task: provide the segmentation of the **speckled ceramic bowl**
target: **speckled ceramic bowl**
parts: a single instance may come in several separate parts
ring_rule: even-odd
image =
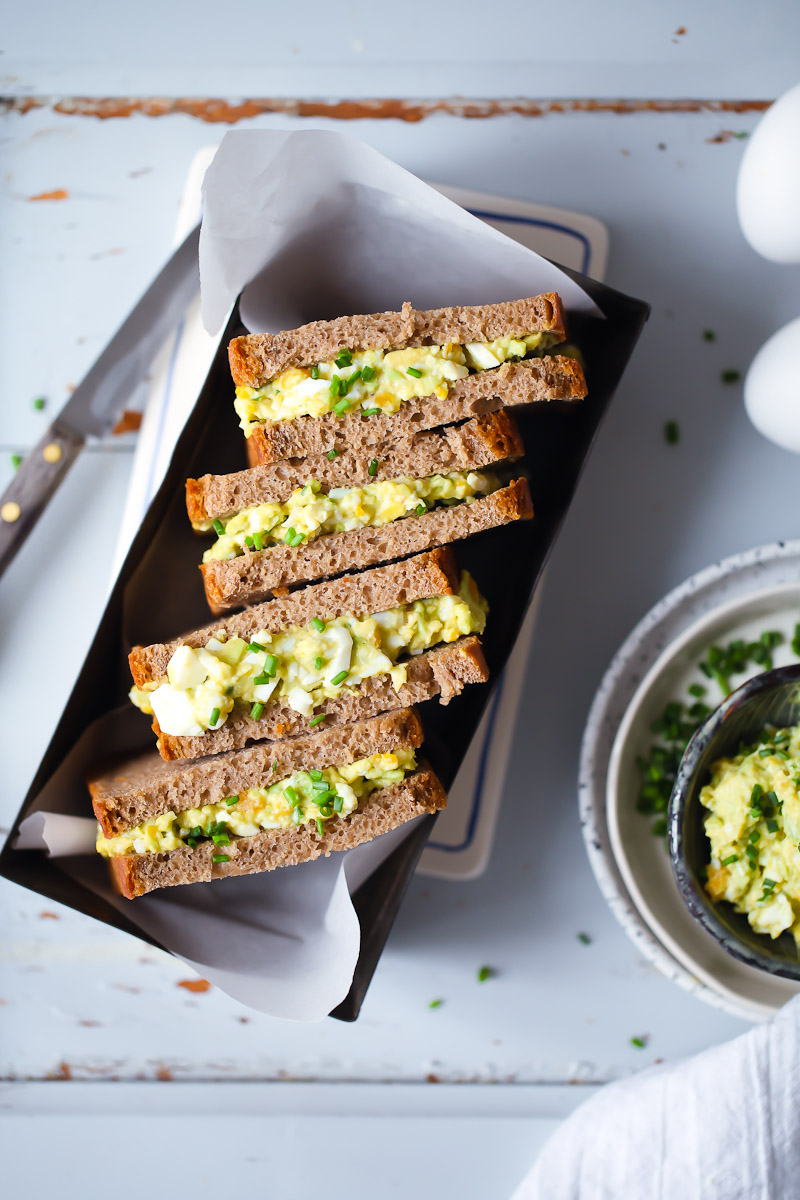
[[[704,872],[709,860],[709,844],[704,829],[704,810],[699,799],[700,790],[708,780],[710,767],[720,757],[734,755],[740,743],[756,742],[766,726],[784,727],[797,724],[800,719],[800,664],[765,672],[746,682],[729,696],[708,718],[691,740],[682,759],[671,797],[668,818],[670,859],[679,891],[690,912],[728,953],[750,966],[800,982],[800,960],[794,938],[787,932],[775,940],[753,931],[744,915],[736,912],[730,903],[713,901],[704,888]]]

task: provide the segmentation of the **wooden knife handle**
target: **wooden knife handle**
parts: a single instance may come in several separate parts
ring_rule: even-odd
[[[4,572],[84,445],[84,438],[57,419],[20,465],[8,487],[0,498],[0,576]]]

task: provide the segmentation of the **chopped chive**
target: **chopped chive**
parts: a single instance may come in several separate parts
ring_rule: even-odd
[[[423,373],[422,371],[416,368],[410,367],[407,370],[407,374],[416,378],[421,378]]]
[[[703,331],[702,336],[704,340],[708,342],[712,342],[716,340],[716,334],[712,329],[707,329]]]
[[[191,849],[195,849],[198,845],[198,841],[195,837],[187,836],[186,839],[186,843]]]
[[[22,455],[14,453],[10,455],[10,459],[12,466],[15,470],[20,466],[23,460]]]
[[[333,375],[330,382],[329,391],[332,398],[340,395],[340,390],[342,382],[341,377],[337,375]]]
[[[647,1039],[642,1037],[635,1036],[630,1039],[631,1045],[639,1049],[645,1048],[647,1043]]]
[[[284,789],[284,793],[292,808],[295,808],[300,802],[294,787],[288,786]]]
[[[319,836],[324,836],[324,826],[323,821],[321,817],[316,817],[316,826]]]
[[[214,844],[218,846],[223,845],[230,845],[230,836],[226,833],[215,833],[212,837]]]
[[[352,361],[352,354],[350,350],[346,348],[340,350],[334,360],[335,364],[339,367],[345,367],[351,365]]]
[[[416,514],[421,515],[427,511],[427,505],[421,502],[416,508]]]
[[[346,399],[340,399],[333,407],[333,412],[338,416],[340,416],[350,408],[350,401]]]
[[[254,677],[253,682],[254,686],[260,686],[269,684],[271,680],[271,676],[265,673]]]
[[[740,860],[738,854],[732,854],[721,861],[721,866],[726,867]]]
[[[332,461],[337,457],[339,452],[334,448],[332,448],[326,453],[326,457],[331,461]]]
[[[373,477],[377,474],[379,464],[377,459],[372,459],[369,464],[368,469],[368,474]]]
[[[230,855],[225,854],[212,855],[212,862],[217,863],[230,862]]]
[[[375,371],[373,367],[369,366],[364,366],[361,371],[362,379],[368,383],[375,375]]]
[[[263,545],[262,536],[260,532],[256,532],[253,536],[254,546],[256,551],[260,551],[263,549]]]
[[[296,531],[293,527],[289,527],[284,537],[284,544],[291,546],[294,539],[296,535]]]
[[[495,971],[490,966],[481,966],[477,973],[477,978],[478,982],[484,982],[491,978],[495,975]]]
[[[45,407],[46,401],[44,397],[37,397],[32,401],[32,405],[34,409],[38,411],[42,411]]]
[[[336,794],[333,801],[333,808],[335,813],[341,813],[343,806],[343,799],[340,795]]]
[[[252,640],[249,644],[249,650],[259,652],[266,652],[266,647],[260,643]]]
[[[322,632],[325,630],[326,626],[325,622],[318,617],[314,617],[311,622],[311,623],[318,632]]]
[[[367,417],[377,415],[381,412],[380,408],[376,406],[366,408],[362,408],[361,415]]]
[[[218,536],[223,536],[225,532],[225,527],[219,519],[214,519],[212,523],[214,529]]]
[[[321,817],[326,818],[330,818],[332,814],[329,800],[322,800],[321,797],[318,801],[318,806]]]
[[[767,827],[769,832],[774,833],[778,831],[779,827],[778,821],[772,818],[767,821]]]
[[[277,760],[274,760],[273,763],[271,773],[274,773],[273,774],[277,771],[277,767],[278,765]]]
[[[678,421],[672,420],[665,423],[664,428],[664,435],[666,442],[670,445],[677,444],[680,438],[680,431]]]
[[[749,842],[753,844],[757,843],[761,837],[761,833],[757,828],[751,831],[749,838]]]
[[[276,655],[272,654],[267,654],[265,661],[264,668],[265,674],[270,677],[275,675],[277,668],[278,660]]]
[[[764,757],[772,756],[775,752],[773,746],[762,746],[758,751],[758,756],[763,758]]]
[[[432,1010],[436,1009],[442,1006],[444,1000],[440,999],[434,999],[428,1004],[428,1008]]]
[[[299,805],[298,807],[294,808],[292,814],[292,819],[295,824],[298,825],[303,822],[303,811]]]
[[[591,944],[592,940],[588,934],[584,932],[580,932],[576,935],[578,940],[582,945],[587,945]]]
[[[252,536],[249,535],[245,537],[245,544],[249,549],[254,549],[254,540]]]
[[[348,669],[344,669],[336,674],[329,682],[335,687],[346,679],[349,673]]]
[[[215,726],[219,719],[220,715],[220,711],[218,707],[216,707],[212,710],[209,722],[210,726]]]
[[[317,364],[311,367],[310,374],[312,379],[319,379],[319,368]]]
[[[227,798],[225,802],[228,807],[231,807],[237,803],[239,798],[237,795]]]
[[[310,770],[309,774],[312,781],[317,782],[321,781],[323,778],[323,774],[321,770]]]
[[[357,382],[361,375],[361,370],[358,367],[348,378],[346,382],[348,392],[352,386]]]
[[[325,714],[321,714],[309,721],[309,726],[313,727],[321,723],[325,718]]]
[[[263,702],[257,702],[252,705],[250,716],[254,720],[259,720],[263,712],[264,706]]]
[[[293,548],[301,544],[305,539],[305,534],[297,532],[288,543],[289,546]]]
[[[756,783],[751,792],[750,801],[751,807],[758,807],[758,806],[763,794],[763,788],[761,784]]]
[[[721,372],[720,378],[724,384],[730,384],[738,382],[741,377],[741,372],[737,369],[726,369]]]
[[[322,657],[318,656],[315,659],[315,668],[317,671],[321,671],[323,666],[323,661]]]

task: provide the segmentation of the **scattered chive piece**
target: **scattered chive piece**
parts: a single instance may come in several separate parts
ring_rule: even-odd
[[[423,502],[417,506],[416,511],[416,515],[421,515],[427,511],[427,507]]]
[[[296,533],[289,544],[292,547],[296,547],[305,540],[305,534],[301,533]]]
[[[481,966],[477,973],[477,978],[478,982],[484,982],[491,978],[495,975],[495,971],[490,966]]]
[[[292,808],[296,807],[300,801],[294,788],[288,785],[284,790],[284,794],[289,801]]]
[[[362,409],[362,416],[373,416],[379,414],[382,410],[378,407],[375,406],[371,407]]]
[[[761,784],[756,783],[752,790],[750,798],[750,803],[752,807],[757,807],[763,795],[763,788]]]
[[[646,1047],[647,1040],[645,1037],[641,1037],[635,1036],[630,1039],[631,1044],[638,1049],[642,1049]]]
[[[336,365],[340,367],[350,366],[352,362],[352,354],[350,350],[346,348],[339,351],[334,360]]]
[[[340,395],[341,377],[337,375],[334,375],[331,380],[329,390],[331,397],[336,397]]]
[[[245,537],[245,544],[249,549],[254,549],[254,540],[252,536],[249,535]]]
[[[32,402],[33,408],[38,411],[42,411],[45,407],[46,401],[44,397],[36,397]]]
[[[316,826],[319,836],[324,836],[324,826],[323,821],[321,817],[316,817]]]
[[[680,438],[680,429],[677,421],[672,420],[667,422],[664,427],[664,434],[666,442],[671,445],[677,444]]]
[[[716,334],[712,329],[707,329],[703,331],[702,336],[704,340],[708,342],[712,342],[716,340]]]
[[[368,474],[373,478],[377,473],[379,464],[377,459],[372,459],[369,464],[368,469]]]
[[[317,656],[315,660],[315,668],[317,671],[321,671],[323,666],[323,660],[321,656]]]
[[[775,752],[773,746],[762,746],[758,751],[758,756],[763,758],[764,757],[772,756]]]
[[[267,675],[271,677],[275,675],[277,668],[278,660],[276,655],[272,654],[267,654],[265,661],[264,670]]]
[[[432,1010],[440,1007],[443,1003],[443,999],[436,999],[429,1002],[428,1008]]]
[[[740,860],[738,854],[734,854],[729,856],[721,861],[721,866],[726,867]]]
[[[336,686],[347,678],[349,671],[345,669],[336,674],[330,681],[333,686]]]
[[[741,372],[737,369],[726,369],[721,372],[720,378],[724,384],[730,384],[738,382],[741,378]]]
[[[777,881],[768,878],[764,878],[763,883],[763,887],[767,890],[772,890],[776,885]]]
[[[322,722],[325,718],[325,714],[322,714],[309,721],[309,726],[313,727],[317,725]]]
[[[322,632],[325,630],[326,626],[324,621],[317,617],[314,617],[311,622],[311,623],[318,632]]]
[[[300,806],[293,809],[292,815],[292,819],[295,824],[298,825],[303,822],[303,812]]]
[[[416,368],[410,367],[407,370],[407,374],[416,378],[421,378],[422,374],[422,371]]]
[[[289,527],[284,537],[284,544],[291,546],[294,539],[296,535],[296,531],[293,527]]]
[[[323,777],[322,771],[316,769],[310,771],[309,774],[312,781],[317,782],[322,781]]]
[[[253,682],[254,686],[260,686],[269,684],[271,677],[267,673],[254,677]]]
[[[238,801],[239,797],[238,795],[227,798],[225,802],[228,807],[235,805]]]
[[[12,466],[15,470],[19,467],[23,460],[21,455],[17,454],[11,454],[10,459]]]
[[[341,416],[350,406],[350,402],[346,399],[340,399],[333,407],[333,411],[337,416]]]
[[[338,451],[334,448],[333,448],[326,453],[326,457],[332,462],[338,455]]]
[[[230,861],[230,856],[226,854],[221,854],[217,855],[213,855],[211,860],[215,863],[221,863]]]
[[[249,649],[258,652],[266,652],[266,647],[260,643],[252,640],[249,644]]]
[[[579,932],[577,935],[577,939],[581,944],[586,945],[591,944],[592,940],[588,934],[584,932]]]
[[[215,845],[219,846],[222,845],[230,845],[230,836],[226,833],[212,834],[212,839]]]
[[[219,720],[220,712],[219,708],[215,707],[211,713],[210,722],[210,726],[215,726]]]
[[[262,702],[255,702],[252,707],[250,715],[252,720],[259,720],[263,712],[264,706]]]
[[[360,368],[356,368],[356,369],[349,377],[346,382],[348,391],[361,376],[361,372]]]
[[[263,545],[262,536],[260,532],[256,532],[253,536],[254,546],[256,551],[260,551],[263,549]]]
[[[761,833],[757,828],[751,831],[749,838],[749,842],[753,844],[757,843],[761,837]]]
[[[273,773],[274,774],[277,770],[277,760],[274,760],[271,773]]]
[[[339,813],[342,811],[343,805],[343,799],[340,795],[336,794],[333,801],[333,806],[334,812]]]
[[[370,366],[364,366],[361,371],[362,379],[368,383],[373,377],[375,373],[374,369]]]
[[[778,821],[773,818],[769,818],[767,822],[767,827],[769,832],[774,833],[778,831],[779,825]]]
[[[311,367],[310,375],[311,373],[311,378],[315,379],[319,379],[319,368],[317,364]]]
[[[219,519],[214,519],[212,523],[214,529],[218,536],[223,536],[225,532],[225,528],[222,523]]]

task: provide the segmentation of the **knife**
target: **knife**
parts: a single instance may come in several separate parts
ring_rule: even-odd
[[[80,452],[89,436],[102,437],[112,428],[126,401],[146,374],[158,352],[182,317],[199,289],[198,247],[199,225],[190,232],[148,288],[37,445],[28,454],[0,499],[0,577],[4,572]]]

